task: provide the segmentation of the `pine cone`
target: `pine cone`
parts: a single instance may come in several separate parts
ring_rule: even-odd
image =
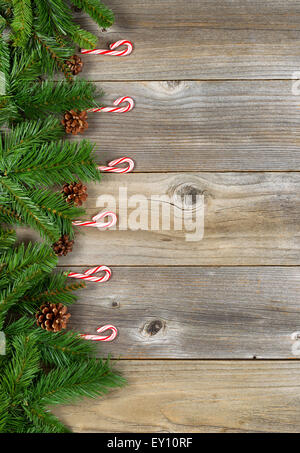
[[[88,127],[87,118],[87,112],[85,111],[80,112],[76,110],[70,110],[65,113],[64,116],[63,120],[61,122],[64,127],[65,127],[66,133],[76,135],[79,133],[83,133],[85,129],[89,128]]]
[[[82,71],[83,65],[83,63],[81,59],[78,55],[74,55],[71,57],[65,62],[68,67],[73,75],[77,75],[78,73]]]
[[[73,240],[69,240],[69,236],[67,234],[63,234],[60,239],[52,245],[52,247],[54,251],[57,256],[62,256],[62,255],[66,256],[68,253],[72,251],[73,246],[74,242]]]
[[[68,308],[61,303],[56,304],[50,303],[42,304],[35,316],[37,321],[37,325],[43,329],[48,331],[57,332],[62,330],[66,328],[68,321],[72,314],[68,313],[67,314]]]
[[[77,182],[79,183],[74,182],[69,184],[69,183],[64,184],[62,192],[65,196],[68,203],[75,202],[73,203],[77,206],[81,206],[83,202],[87,199],[88,195],[86,191],[87,191],[87,186],[83,185],[81,181]]]

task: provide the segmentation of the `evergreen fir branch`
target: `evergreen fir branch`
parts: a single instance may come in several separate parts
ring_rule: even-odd
[[[32,31],[32,9],[31,0],[12,0],[12,4],[13,8],[14,18],[11,24],[11,27],[13,31],[14,44],[15,46],[24,47],[27,43]]]
[[[44,73],[53,74],[58,70],[62,71],[66,78],[68,82],[74,81],[69,68],[64,62],[64,60],[70,57],[74,52],[74,48],[68,47],[69,48],[62,47],[57,45],[55,38],[51,38],[47,36],[43,35],[39,33],[33,33],[33,43],[34,47],[43,63],[43,67]]]
[[[60,232],[58,238],[63,234],[68,234],[72,238],[74,234],[73,230],[72,221],[83,214],[84,210],[66,202],[61,193],[52,192],[44,189],[42,190],[34,190],[30,192],[30,197],[33,202],[47,215],[49,223],[56,226]]]
[[[5,430],[9,428],[9,416],[10,404],[10,400],[4,389],[0,383],[0,433],[5,432],[9,432]]]
[[[82,48],[89,49],[93,49],[97,46],[98,37],[91,33],[85,30],[78,26],[74,26],[71,32],[71,34],[72,40]]]
[[[6,26],[10,23],[13,18],[13,15],[12,2],[3,0],[0,0],[0,10],[1,20],[0,33],[4,30]],[[5,21],[5,25],[4,23],[3,21]]]
[[[51,221],[49,217],[37,206],[26,192],[22,186],[6,177],[2,177],[0,180],[0,186],[7,195],[8,200],[11,204],[12,209],[22,216],[23,222],[35,229],[41,234],[41,236],[53,243],[60,237],[60,231],[57,225]],[[0,195],[0,206],[1,202],[1,192]]]
[[[71,331],[65,332],[59,332],[55,333],[46,331],[41,329],[35,329],[35,333],[37,340],[39,349],[46,365],[53,365],[57,367],[64,367],[68,366],[72,363],[76,363],[78,364],[95,354],[96,348],[94,344],[83,339],[76,333]]]
[[[125,383],[121,377],[112,372],[109,361],[98,361],[94,359],[90,359],[83,362],[70,363],[68,367],[51,370],[48,374],[41,377],[34,390],[36,401],[40,400],[43,405],[66,404],[70,403],[85,397],[94,398],[98,396],[102,396],[108,392],[109,388],[117,387]]]
[[[11,91],[15,92],[19,89],[24,89],[24,82],[37,82],[37,80],[42,71],[41,65],[41,61],[39,60],[37,52],[33,51],[29,53],[29,52],[21,50],[21,52],[17,48],[12,54],[12,60],[10,81]]]
[[[72,3],[77,7],[84,10],[88,14],[89,14],[99,26],[105,29],[111,27],[114,22],[114,15],[112,11],[104,5],[98,0],[71,0]]]
[[[73,25],[71,10],[66,3],[62,0],[34,0],[37,8],[37,15],[36,19],[38,23],[38,27],[42,34],[47,35],[52,35],[52,36],[56,33],[60,33],[64,35],[68,35]]]
[[[3,37],[1,33],[0,34],[0,66],[1,72],[3,72],[7,80],[9,76],[10,66],[10,52],[8,43],[6,41]],[[4,25],[2,21],[1,23],[3,25]]]
[[[10,169],[15,169],[17,165],[24,161],[23,154],[27,155],[31,147],[37,146],[60,139],[64,135],[64,131],[58,119],[51,117],[43,120],[31,121],[25,121],[15,126],[12,130],[2,133],[2,154],[1,151],[1,140],[0,143],[0,171],[2,171],[4,175],[10,174]],[[56,145],[51,143],[54,148]]]
[[[16,234],[14,230],[0,230],[0,251],[1,253],[7,250],[10,250],[15,242],[16,240]],[[1,260],[1,255],[0,258]]]
[[[52,249],[47,244],[34,244],[30,243],[25,247],[24,243],[22,243],[17,247],[11,248],[0,256],[1,279],[6,279],[10,282],[15,280],[28,269],[34,265],[38,266],[39,269],[46,274],[48,274],[54,269],[57,264],[57,258]]]
[[[68,433],[72,432],[57,419],[49,410],[46,410],[38,403],[31,404],[30,402],[28,406],[23,406],[24,411],[28,418],[31,423],[31,427],[25,432],[29,433],[44,433],[42,434],[51,433]]]
[[[7,21],[6,20],[2,15],[1,13],[0,15],[0,33],[2,33],[6,26]],[[0,4],[0,13],[2,10],[1,5],[1,1]]]
[[[43,281],[39,282],[39,285],[30,289],[30,293],[25,295],[24,300],[29,303],[32,303],[34,307],[39,306],[44,302],[58,303],[62,303],[65,305],[70,305],[76,301],[76,296],[73,292],[86,287],[86,283],[82,281],[66,285],[67,277],[67,273],[54,273],[56,274],[47,275]]]
[[[28,268],[23,272],[21,276],[14,280],[13,284],[8,285],[6,284],[4,289],[0,290],[0,329],[1,331],[7,314],[9,310],[13,307],[18,304],[19,301],[30,288],[30,286],[40,278],[42,278],[43,273],[39,266],[34,264]],[[27,303],[22,300],[22,312],[24,309],[24,305]],[[2,280],[1,283],[2,286]],[[3,282],[6,283],[6,281]]]
[[[17,121],[21,119],[20,111],[18,109],[16,105],[13,101],[13,100],[12,96],[0,96],[0,126],[7,125],[11,123],[13,121]]]
[[[49,115],[49,113],[54,113],[61,114],[68,110],[75,108],[79,110],[84,110],[91,107],[96,106],[95,99],[103,95],[102,91],[98,91],[93,83],[82,80],[77,80],[71,84],[61,81],[56,83],[49,81],[45,81],[41,83],[26,87],[22,93],[18,93],[18,105],[27,118],[36,119],[40,118],[45,115]]]
[[[69,45],[69,40],[67,43],[67,37],[62,37],[61,33],[55,32],[55,40],[57,44],[61,47],[68,47]]]
[[[0,222],[6,224],[11,224],[13,225],[22,223],[22,217],[15,211],[14,211],[5,205],[1,204],[0,205]]]
[[[36,185],[41,184],[47,185],[60,184],[77,179],[85,182],[100,180],[100,173],[97,169],[96,164],[93,158],[93,144],[84,140],[76,143],[66,142],[51,143],[43,145],[40,147],[33,146],[31,150],[26,153],[22,159],[12,159],[9,169],[5,169],[5,173],[15,180],[20,181],[32,187],[36,187]],[[0,159],[0,170],[4,171],[3,166]]]
[[[34,330],[34,319],[23,316],[17,320],[10,322],[8,322],[4,329],[5,334],[6,336],[9,340],[8,345],[11,345],[11,342],[14,336],[22,334],[26,335],[30,333]]]
[[[6,393],[9,395],[12,405],[20,402],[24,397],[24,390],[31,386],[33,380],[39,371],[40,354],[36,342],[34,334],[23,335],[15,335],[12,341],[13,352],[8,364],[0,378],[0,386],[5,389]]]

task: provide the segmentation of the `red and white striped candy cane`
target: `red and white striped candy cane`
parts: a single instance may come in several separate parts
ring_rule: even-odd
[[[117,99],[113,103],[115,107],[101,107],[91,108],[86,111],[88,112],[94,112],[115,113],[125,113],[131,111],[134,107],[134,101],[131,97],[125,96],[126,97],[121,97]],[[127,105],[122,107],[118,107],[121,103],[125,103],[126,101]]]
[[[104,49],[96,49],[92,50],[82,49],[80,54],[100,55],[123,56],[125,56],[130,55],[133,49],[133,46],[131,42],[127,40],[120,40],[116,42],[109,45],[110,50]],[[121,46],[126,46],[126,49],[120,50],[114,50]]]
[[[95,335],[81,334],[80,336],[85,339],[87,340],[98,341],[103,341],[108,342],[112,341],[117,337],[118,331],[116,327],[112,325],[106,325],[97,329],[97,332],[100,333],[107,331],[107,330],[111,330],[111,334],[105,336]]]
[[[127,157],[121,157],[123,158],[116,159],[108,163],[108,166],[98,166],[97,168],[99,171],[117,173],[127,173],[131,172],[134,168],[135,165],[133,160]],[[118,167],[118,165],[124,163],[129,164],[125,167]]]
[[[116,225],[117,221],[117,216],[114,212],[110,211],[105,211],[100,213],[99,213],[92,218],[92,221],[74,221],[71,223],[75,226],[84,226],[91,227],[104,228],[108,228],[113,226]],[[111,219],[106,222],[98,222],[102,219],[106,217],[111,217],[109,218]]]
[[[67,276],[73,278],[100,283],[101,282],[103,283],[107,281],[111,278],[112,272],[110,268],[106,266],[102,265],[103,266],[97,266],[93,268],[89,269],[82,274],[83,273],[78,273],[72,272],[68,273]],[[105,274],[101,277],[92,276],[95,274],[99,272],[105,272]]]

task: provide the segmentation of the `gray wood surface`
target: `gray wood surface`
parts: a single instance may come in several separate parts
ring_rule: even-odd
[[[98,212],[104,210],[116,210],[119,217],[118,229],[123,222],[123,230],[99,230],[95,228],[77,227],[76,243],[72,253],[60,260],[62,265],[82,265],[103,263],[110,265],[207,265],[300,265],[299,246],[300,196],[300,173],[208,173],[190,174],[186,173],[170,174],[152,174],[104,175],[102,182],[89,185],[89,196],[86,204],[87,214],[85,218],[89,219]],[[163,204],[165,211],[170,208],[171,230],[163,230],[161,224],[156,231],[155,224],[151,223],[151,212],[154,219],[162,218],[158,210],[160,203],[154,200],[152,204],[148,201],[154,196],[168,195],[169,199]],[[195,224],[201,226],[201,196],[204,196],[204,236],[202,240],[190,242],[188,228],[195,230]],[[140,205],[141,217],[147,219],[150,230],[146,230],[147,225],[143,225],[144,230],[132,231],[136,226],[132,223],[136,210]],[[128,227],[125,223],[126,213],[119,200],[120,188],[127,191],[127,198],[133,206],[128,208]],[[184,215],[186,220],[180,232],[171,219],[181,219]],[[185,196],[190,196],[182,205]],[[130,198],[137,195],[137,199]]]
[[[88,114],[89,130],[82,136],[77,136],[77,139],[88,138],[95,143],[98,162],[105,162],[128,153],[136,162],[136,171],[140,172],[244,170],[300,170],[300,96],[292,95],[292,81],[239,81],[207,82],[185,81],[163,81],[155,82],[98,83],[97,87],[105,89],[106,96],[103,100],[103,105],[111,105],[114,100],[120,96],[127,95],[135,99],[136,109],[122,115],[103,113],[92,113]]]
[[[235,432],[299,432],[300,402],[299,384],[300,362],[272,362],[207,361],[121,361],[117,366],[128,379],[129,385],[123,389],[113,392],[106,397],[74,406],[55,408],[56,414],[77,432],[150,432],[165,433],[214,432],[218,433]]]
[[[292,333],[300,330],[300,309],[299,305],[300,271],[298,267],[203,267],[187,267],[181,268],[167,267],[151,268],[153,267],[127,268],[114,267],[112,280],[104,284],[87,283],[87,288],[78,292],[79,301],[70,308],[71,314],[70,327],[80,332],[94,334],[99,326],[111,323],[119,329],[119,337],[111,343],[106,343],[99,346],[99,354],[110,353],[115,357],[135,359],[156,358],[184,358],[205,359],[300,358],[292,352]],[[76,267],[76,272],[86,270]]]
[[[130,80],[249,79],[290,79],[292,74],[300,65],[299,47],[300,43],[300,3],[296,0],[188,0],[158,0],[150,2],[146,0],[107,0],[106,4],[114,10],[116,17],[116,24],[107,32],[101,32],[93,22],[82,14],[77,15],[80,23],[99,36],[99,46],[106,49],[106,44],[121,39],[131,39],[135,46],[135,51],[131,56],[124,58],[85,56],[86,68],[85,77],[94,80]]]
[[[96,201],[101,194],[113,195],[117,200],[120,187],[126,188],[129,195],[169,195],[171,205],[181,213],[178,203],[187,193],[193,197],[181,210],[189,216],[200,211],[194,196],[203,194],[205,199],[205,238],[199,242],[187,242],[183,233],[172,228],[168,231],[99,231],[95,229],[78,229],[74,252],[60,261],[61,266],[82,270],[95,264],[113,265],[113,279],[104,285],[90,284],[72,308],[72,326],[82,332],[94,332],[97,326],[114,322],[121,331],[115,343],[100,345],[101,354],[141,360],[122,360],[116,365],[130,382],[127,388],[113,392],[103,399],[55,410],[77,432],[299,432],[299,392],[300,362],[293,356],[291,333],[299,329],[299,267],[300,173],[290,173],[300,170],[299,97],[292,94],[293,73],[300,70],[300,2],[296,0],[126,0],[104,0],[115,11],[116,23],[109,31],[102,32],[82,13],[77,14],[78,22],[98,35],[100,48],[119,39],[131,39],[135,48],[131,56],[124,58],[84,55],[85,67],[81,76],[97,82],[107,93],[103,103],[109,105],[119,95],[130,95],[136,100],[136,109],[124,115],[89,114],[89,129],[85,137],[95,142],[98,162],[102,164],[116,157],[128,155],[136,160],[136,175],[104,175],[101,185],[90,185],[86,219],[102,209]],[[291,359],[280,361],[244,360],[254,358]],[[117,209],[120,221],[125,217],[124,209]],[[23,229],[23,237],[28,239],[34,235]],[[226,361],[198,360],[203,359],[231,359]]]

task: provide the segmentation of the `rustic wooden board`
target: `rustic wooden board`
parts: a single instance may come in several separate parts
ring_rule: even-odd
[[[98,161],[105,162],[117,157],[128,155],[136,160],[136,170],[140,172],[174,171],[273,170],[300,170],[300,97],[292,95],[292,81],[249,82],[203,82],[183,81],[181,82],[155,82],[99,83],[98,87],[104,89],[107,94],[103,101],[104,105],[112,105],[113,100],[122,95],[132,96],[136,102],[136,109],[123,115],[89,113],[89,128],[83,136],[76,136],[77,141],[86,138],[95,142]]]
[[[89,185],[89,194],[86,219],[90,219],[94,214],[105,209],[116,210],[119,217],[118,229],[123,225],[124,230],[99,230],[95,228],[77,227],[76,243],[72,253],[60,260],[61,265],[87,265],[103,263],[110,265],[172,265],[176,266],[191,265],[300,265],[299,227],[300,215],[300,173],[225,173],[171,174],[155,174],[104,175],[102,183]],[[135,201],[131,196],[138,196],[137,202],[143,201],[146,205],[141,207],[141,217],[147,216],[149,226],[152,230],[131,231],[124,223],[126,219],[125,209],[119,205],[119,189],[126,191],[131,204]],[[147,201],[152,196],[169,195],[169,201],[164,203],[164,207],[170,207],[171,221],[175,212],[176,219],[186,217],[186,224],[182,231],[176,230],[172,221],[170,230],[154,230],[151,225],[151,212],[155,220],[161,217],[158,211],[160,204],[154,200],[152,205]],[[188,228],[195,228],[195,215],[201,213],[201,195],[204,195],[204,238],[196,242],[187,241]],[[20,233],[23,239],[36,238],[32,231],[21,229]],[[128,208],[128,219],[132,222],[135,208]],[[191,198],[180,208],[180,204],[187,194]],[[100,200],[100,196],[110,197],[109,203]],[[197,225],[201,226],[202,222],[198,221]]]
[[[99,36],[99,46],[106,48],[106,44],[121,39],[130,39],[136,48],[131,56],[123,58],[84,56],[85,65],[84,77],[94,80],[127,80],[246,79],[290,79],[293,72],[299,68],[300,64],[299,48],[300,44],[300,3],[296,0],[268,0],[263,2],[259,0],[211,0],[207,1],[191,0],[187,3],[183,0],[158,0],[150,2],[146,0],[106,0],[107,5],[113,9],[116,15],[116,24],[107,32],[100,32],[99,27],[81,13],[78,16],[78,22]]]
[[[89,283],[84,291],[78,292],[79,301],[70,308],[72,315],[69,327],[83,333],[95,333],[99,326],[111,323],[119,328],[119,337],[113,342],[99,346],[99,351],[111,354],[115,357],[135,359],[154,358],[193,358],[197,359],[258,358],[299,358],[298,353],[291,350],[294,343],[291,338],[292,333],[300,330],[300,310],[299,303],[300,281],[300,269],[296,267],[244,267],[210,268],[189,267],[181,268],[167,267],[113,268],[113,278],[105,284]],[[77,272],[86,268],[76,268]]]
[[[117,365],[127,378],[129,385],[123,389],[115,391],[102,399],[85,402],[79,405],[55,408],[55,413],[76,432],[153,432],[157,433],[182,432],[190,433],[197,432],[300,432],[300,395],[299,388],[300,362],[237,362],[211,361],[207,362],[189,361],[122,361]]]

